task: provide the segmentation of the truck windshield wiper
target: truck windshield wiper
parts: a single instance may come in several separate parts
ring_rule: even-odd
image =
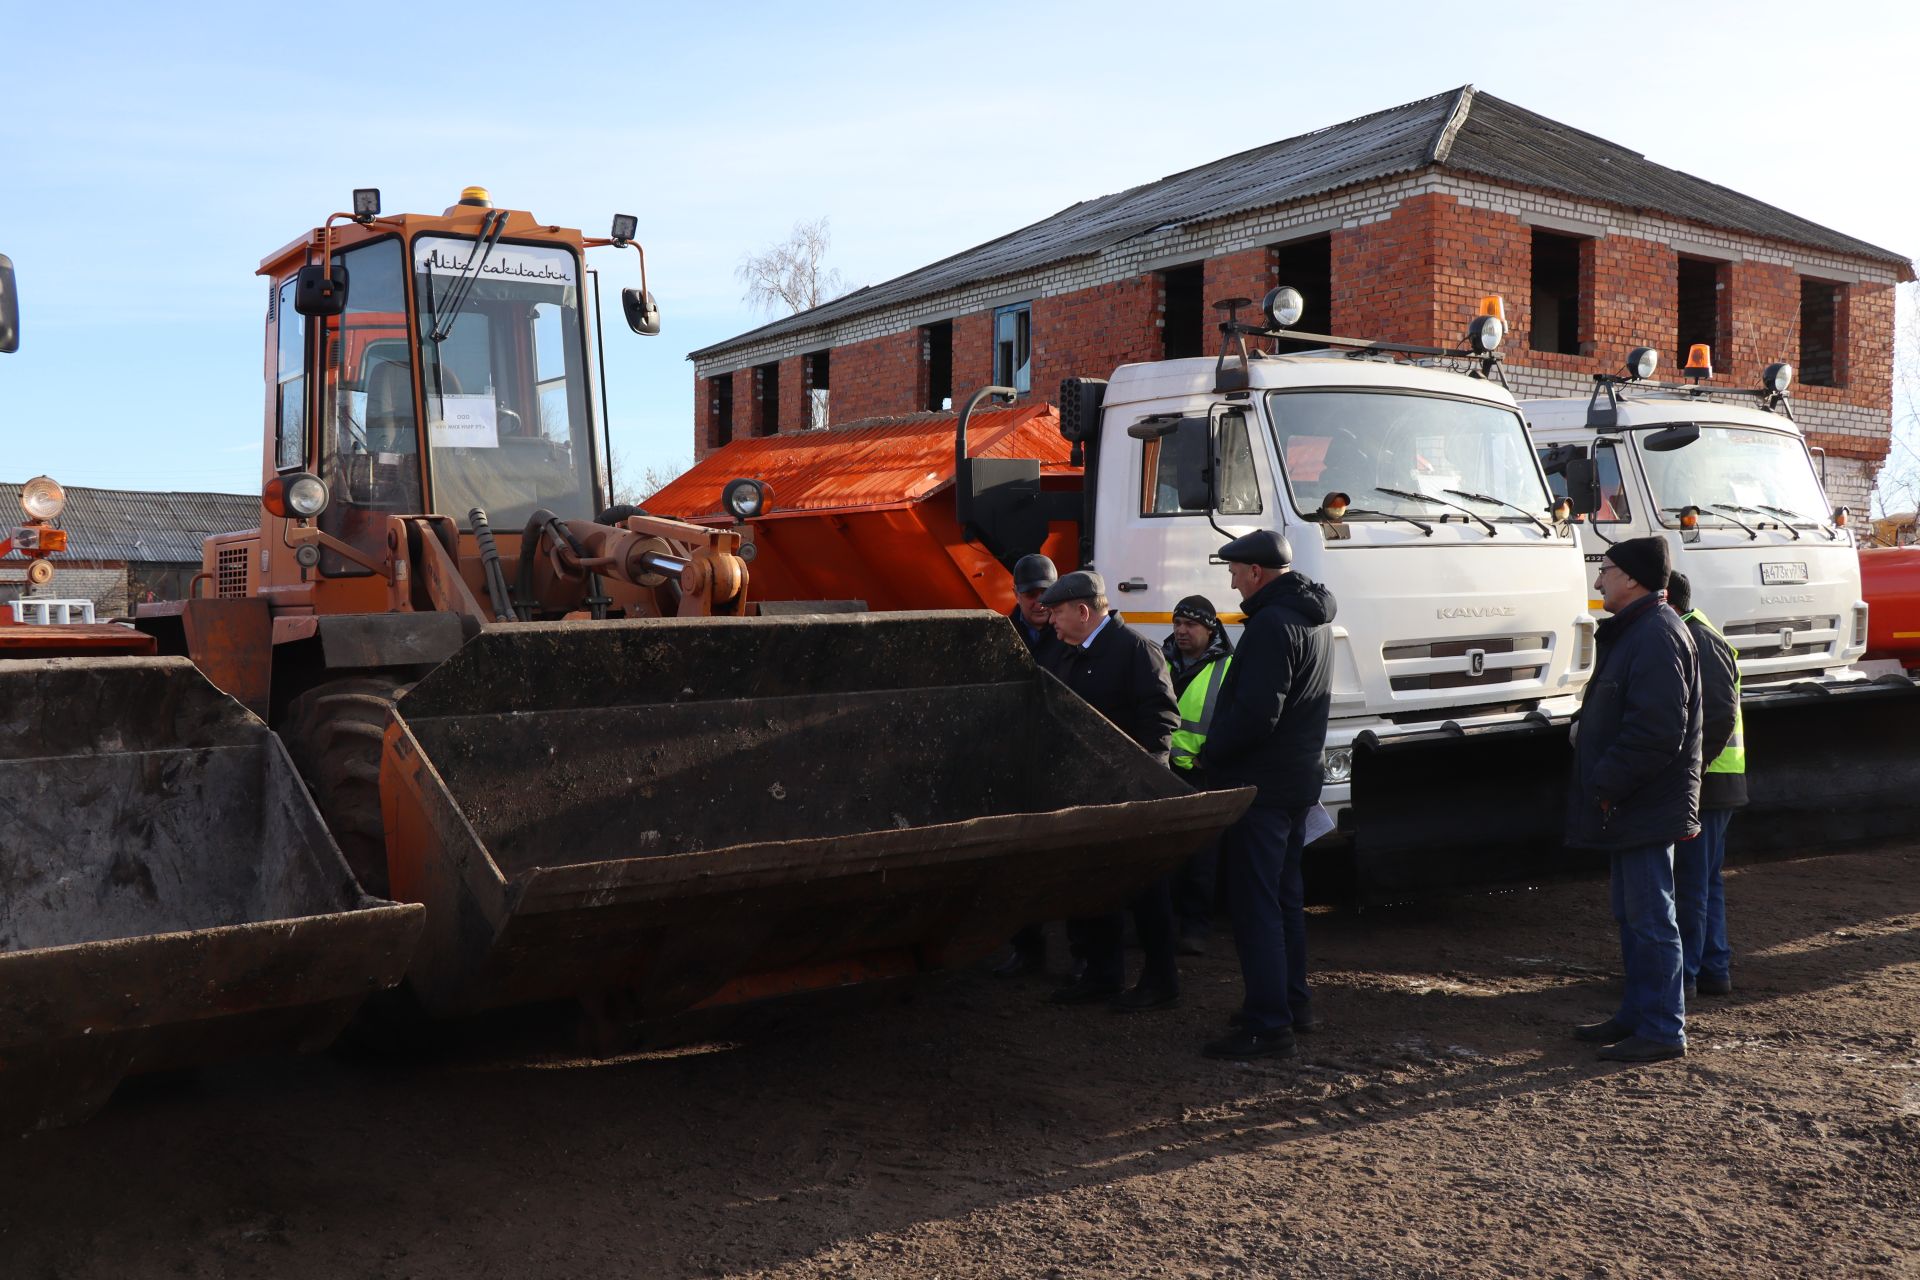
[[[1376,486],[1374,491],[1400,498],[1442,506],[1457,511],[1482,524],[1487,530],[1490,536],[1497,536],[1498,530],[1496,526],[1477,513],[1468,508],[1431,495],[1381,486]]]
[[[1761,510],[1780,516],[1785,517],[1788,523],[1784,526],[1793,534],[1794,540],[1800,540],[1801,536],[1793,521],[1805,521],[1811,525],[1816,523],[1809,518],[1789,510],[1761,503]]]
[[[1473,501],[1505,507],[1516,512],[1530,520],[1544,536],[1551,537],[1551,531],[1544,521],[1534,514],[1514,504],[1488,495],[1447,488],[1444,492]]]
[[[1402,514],[1349,507],[1346,513],[1349,516],[1368,516],[1391,520],[1399,520],[1415,525],[1426,536],[1432,536],[1433,527],[1425,522]]]

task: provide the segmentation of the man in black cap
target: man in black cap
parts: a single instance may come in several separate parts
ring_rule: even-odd
[[[1172,740],[1170,762],[1177,776],[1195,786],[1205,785],[1195,768],[1232,658],[1232,645],[1210,599],[1198,594],[1183,598],[1173,609],[1171,631],[1162,646],[1179,704],[1181,723]],[[1175,875],[1173,885],[1174,908],[1178,924],[1178,953],[1203,955],[1210,936],[1215,905],[1218,852],[1217,842],[1192,857]]]
[[[1045,555],[1029,554],[1016,561],[1012,573],[1016,602],[1008,617],[1036,662],[1045,665],[1049,653],[1058,643],[1048,609],[1041,601],[1046,590],[1058,581],[1058,573],[1053,561]],[[1010,954],[992,968],[993,975],[1004,978],[1018,978],[1045,972],[1046,946],[1044,924],[1025,925],[1012,937]]]
[[[1328,589],[1292,571],[1291,547],[1283,534],[1264,529],[1231,541],[1218,552],[1243,603],[1244,626],[1198,761],[1211,786],[1255,786],[1259,791],[1251,807],[1221,837],[1221,864],[1245,988],[1243,1005],[1227,1035],[1204,1045],[1208,1057],[1235,1058],[1292,1054],[1296,1031],[1313,1027],[1306,973],[1304,892],[1301,866],[1306,816],[1321,794],[1332,668],[1332,640],[1328,626],[1337,605]]]
[[[1727,831],[1734,810],[1747,804],[1741,686],[1737,664],[1738,652],[1699,610],[1693,607],[1690,581],[1677,570],[1669,576],[1668,603],[1687,626],[1699,658],[1703,701],[1703,737],[1699,835],[1675,844],[1675,886],[1678,920],[1682,938],[1686,996],[1728,994],[1732,991],[1722,875]]]
[[[1058,575],[1054,562],[1044,554],[1030,554],[1017,561],[1012,574],[1016,603],[1008,616],[1036,661],[1043,661],[1045,652],[1055,642],[1055,635],[1046,606],[1040,602],[1045,591],[1056,583]]]
[[[1062,576],[1041,598],[1050,611],[1058,642],[1048,657],[1049,670],[1154,758],[1165,763],[1179,715],[1165,660],[1158,646],[1129,629],[1109,607],[1103,580],[1092,571],[1078,571]],[[1055,1003],[1081,1003],[1107,999],[1116,1010],[1133,1011],[1172,1006],[1178,999],[1169,877],[1162,877],[1131,903],[1146,963],[1138,985],[1124,988],[1124,916],[1121,912],[1069,922],[1069,930],[1084,954],[1086,969],[1073,983],[1053,993]]]
[[[1612,906],[1618,924],[1625,980],[1622,1002],[1612,1018],[1575,1028],[1575,1038],[1602,1045],[1601,1058],[1646,1063],[1685,1055],[1682,943],[1675,908],[1673,845],[1699,831],[1703,701],[1698,658],[1684,622],[1663,603],[1670,572],[1670,546],[1662,537],[1643,537],[1612,544],[1593,584],[1610,616],[1597,628],[1598,662],[1585,690],[1576,728],[1574,774],[1565,841],[1570,846],[1609,852]]]

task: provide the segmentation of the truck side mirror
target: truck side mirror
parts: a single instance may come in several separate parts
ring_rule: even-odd
[[[626,287],[622,292],[622,304],[627,323],[634,332],[642,336],[657,336],[661,330],[661,318],[658,305],[650,291]]]
[[[1696,423],[1679,423],[1651,433],[1642,440],[1643,447],[1649,451],[1662,452],[1677,450],[1693,443],[1699,438],[1700,428]]]
[[[1209,417],[1183,417],[1175,426],[1171,436],[1176,458],[1176,482],[1181,508],[1185,510],[1211,511],[1214,506],[1214,467],[1212,425]]]
[[[344,266],[335,264],[330,272],[322,264],[310,264],[300,268],[296,277],[294,304],[297,314],[308,317],[329,317],[341,315],[346,308],[348,295],[348,272]]]
[[[12,353],[18,350],[19,322],[16,281],[12,262],[4,255],[0,255],[0,353]]]
[[[1575,455],[1566,459],[1562,471],[1566,484],[1566,493],[1574,515],[1592,515],[1601,508],[1601,491],[1597,469],[1593,458],[1583,455]]]

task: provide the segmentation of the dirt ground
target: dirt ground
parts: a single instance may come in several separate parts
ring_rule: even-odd
[[[1602,884],[1574,884],[1360,914],[1316,913],[1309,938],[1322,1028],[1292,1061],[1216,1064],[1196,1053],[1238,1001],[1238,975],[1225,940],[1185,967],[1188,994],[1178,1010],[1128,1016],[1045,1005],[1046,985],[963,973],[898,1006],[854,1011],[734,1042],[589,1062],[561,1049],[468,1048],[403,1064],[332,1056],[226,1068],[121,1098],[88,1124],[0,1148],[0,1278],[255,1277],[992,1276],[1920,1276],[1920,849],[1743,867],[1728,876],[1736,994],[1698,1003],[1686,1060],[1647,1067],[1604,1066],[1566,1028],[1612,1011],[1616,949]]]

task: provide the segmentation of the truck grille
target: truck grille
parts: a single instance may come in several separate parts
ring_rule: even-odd
[[[218,554],[216,581],[218,596],[222,598],[244,598],[248,593],[248,576],[249,546],[243,545],[221,547]]]
[[[1731,623],[1721,628],[1722,633],[1744,658],[1772,658],[1828,654],[1840,637],[1841,618],[1834,615],[1811,617],[1749,620]],[[1782,646],[1783,631],[1793,631],[1792,643]]]
[[[1383,646],[1382,657],[1391,690],[1397,693],[1455,689],[1488,688],[1542,679],[1551,653],[1552,637],[1544,633],[1396,643]]]

